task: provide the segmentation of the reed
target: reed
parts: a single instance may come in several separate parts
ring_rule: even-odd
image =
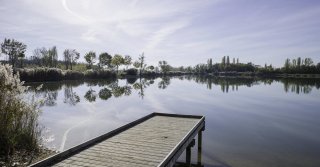
[[[27,82],[34,82],[53,81],[72,80],[93,79],[107,79],[114,78],[116,77],[116,73],[112,71],[106,70],[88,70],[84,72],[75,71],[69,70],[63,70],[56,68],[34,68],[30,69],[15,69],[15,72],[20,74],[20,79]]]
[[[10,165],[11,157],[20,152],[25,152],[32,153],[40,151],[41,135],[41,129],[38,123],[38,117],[40,113],[39,107],[41,102],[35,100],[34,96],[32,97],[26,98],[25,92],[27,87],[23,86],[23,82],[20,81],[19,74],[14,74],[12,67],[8,65],[4,65],[0,64],[0,124],[1,122],[0,131],[0,161],[8,162]]]

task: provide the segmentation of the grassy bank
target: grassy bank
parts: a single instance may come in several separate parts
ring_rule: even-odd
[[[202,75],[206,75],[220,77],[257,77],[274,78],[320,78],[320,74],[297,74],[279,73],[270,73],[252,72],[218,72],[214,73],[196,73]],[[194,72],[193,74],[195,74]]]
[[[21,80],[28,82],[32,82],[55,81],[72,80],[95,79],[103,79],[124,78],[141,77],[148,78],[152,77],[153,78],[157,77],[170,76],[195,75],[205,75],[223,77],[237,76],[250,77],[256,76],[263,77],[268,77],[289,78],[320,78],[320,74],[297,74],[275,73],[248,72],[227,72],[205,73],[194,73],[190,72],[170,71],[165,73],[150,71],[143,71],[140,75],[137,69],[132,68],[127,70],[122,70],[117,73],[115,71],[103,70],[89,70],[82,72],[71,70],[63,70],[56,68],[32,68],[30,69],[15,69],[15,72],[19,72]]]
[[[29,69],[27,68],[21,69],[23,68],[17,68],[16,70],[15,68],[15,73],[19,73],[20,77],[20,79],[26,82],[34,82],[55,81],[72,80],[95,79],[113,79],[118,77],[119,78],[141,77],[145,77],[147,78],[151,77],[174,76],[179,76],[189,74],[191,73],[178,72],[158,73],[157,73],[153,71],[145,71],[140,75],[136,69],[131,69],[119,71],[117,74],[115,71],[103,70],[88,70],[83,72],[68,70],[63,70],[56,68],[33,68]]]

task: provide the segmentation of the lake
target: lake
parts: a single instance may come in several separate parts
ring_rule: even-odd
[[[199,115],[204,115],[206,119],[206,128],[203,134],[203,163],[205,167],[296,167],[300,166],[309,167],[320,167],[320,79],[268,79],[246,78],[223,78],[192,76],[149,79],[139,79],[99,80],[52,82],[44,83],[42,89],[38,91],[34,88],[40,83],[28,83],[30,93],[35,93],[36,97],[45,98],[40,118],[40,122],[43,127],[43,133],[46,146],[61,151],[65,150],[153,112],[160,112]],[[196,162],[196,147],[192,147],[192,154],[193,162]],[[184,153],[179,160],[184,161]]]

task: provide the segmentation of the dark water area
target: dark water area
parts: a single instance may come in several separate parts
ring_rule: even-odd
[[[43,83],[43,88],[39,91],[34,88],[41,83],[28,83],[30,92],[35,92],[37,97],[46,99],[42,107],[43,111],[40,118],[40,122],[44,127],[44,137],[46,146],[61,151],[65,150],[153,112],[160,112],[199,115],[204,115],[206,119],[206,128],[203,134],[203,154],[202,158],[204,166],[209,167],[294,167],[302,166],[307,167],[320,167],[320,79],[289,79],[223,78],[191,76],[178,77],[150,79],[97,80],[83,81],[70,81]],[[196,163],[196,147],[192,147],[192,160]],[[184,161],[184,153],[179,160]]]

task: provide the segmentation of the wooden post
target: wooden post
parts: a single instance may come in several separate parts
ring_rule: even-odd
[[[195,139],[193,139],[192,142],[191,141],[189,145],[186,149],[186,165],[189,167],[191,167],[191,146],[192,148],[195,144]]]
[[[198,156],[197,163],[200,167],[201,165],[201,161],[202,157],[201,153],[202,155],[202,131],[201,129],[198,133]]]
[[[198,166],[202,166],[201,162],[202,156],[202,131],[206,130],[205,129],[205,125],[198,133],[198,157],[197,164]]]
[[[191,147],[187,147],[186,152],[186,165],[189,167],[191,166]]]

